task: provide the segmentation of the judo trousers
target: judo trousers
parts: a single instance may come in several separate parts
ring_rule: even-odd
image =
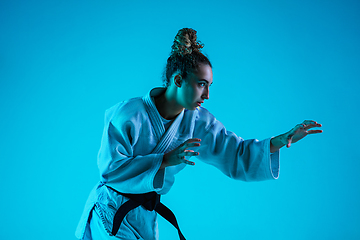
[[[110,236],[105,229],[100,216],[97,209],[95,207],[91,212],[91,216],[90,223],[85,227],[87,228],[85,232],[84,238],[81,240],[120,240],[118,239],[125,240],[133,240],[134,238],[129,239],[127,238],[119,238],[114,236]]]
[[[114,240],[119,238],[112,236],[111,236],[107,233],[103,224],[100,216],[96,209],[97,208],[94,208],[91,213],[91,217],[90,224],[87,224],[87,228],[89,228],[90,229],[86,229],[84,239],[82,240]]]

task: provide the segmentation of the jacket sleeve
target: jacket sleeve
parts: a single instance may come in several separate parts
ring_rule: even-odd
[[[194,137],[202,139],[201,144],[198,150],[200,154],[198,158],[206,163],[214,166],[231,178],[246,181],[258,181],[272,179],[277,179],[279,174],[279,151],[271,154],[270,151],[270,138],[260,141],[256,139],[245,140],[238,136],[234,133],[226,130],[222,123],[217,120],[209,113],[205,121],[199,121],[203,123],[195,129]]]
[[[121,111],[123,107],[119,107],[120,109],[109,109],[106,114],[105,121],[105,126],[102,138],[101,147],[98,156],[98,167],[100,171],[101,181],[120,192],[127,193],[143,193],[153,191],[158,191],[162,185],[158,179],[163,177],[157,174],[163,159],[163,154],[147,154],[134,156],[133,146],[137,143],[141,126],[141,117],[135,115],[129,118],[126,111]],[[155,185],[155,175],[157,179]]]

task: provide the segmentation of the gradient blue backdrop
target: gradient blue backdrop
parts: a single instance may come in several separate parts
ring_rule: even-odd
[[[196,167],[188,167],[178,175],[173,189],[163,197],[163,202],[176,213],[182,229],[188,240],[209,239],[274,239],[278,240],[323,239],[360,239],[360,165],[359,142],[360,10],[360,2],[348,0],[258,1],[191,1],[113,1],[25,1],[0,1],[0,112],[0,193],[0,240],[41,239],[61,240],[74,238],[74,232],[88,194],[99,178],[96,162],[102,132],[104,111],[119,101],[146,94],[152,87],[162,85],[161,76],[175,35],[180,28],[189,27],[196,29],[200,40],[205,44],[204,51],[213,63],[214,80],[209,101],[204,105],[230,130],[245,138],[264,139],[284,132],[306,119],[313,119],[323,124],[324,134],[309,137],[287,149],[281,149],[281,177],[275,181],[248,183],[231,180],[212,167],[197,161]],[[160,219],[160,240],[177,239],[177,233],[170,224]]]

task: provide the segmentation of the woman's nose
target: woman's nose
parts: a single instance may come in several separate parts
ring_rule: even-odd
[[[209,99],[209,87],[206,87],[204,90],[202,97],[204,99]]]

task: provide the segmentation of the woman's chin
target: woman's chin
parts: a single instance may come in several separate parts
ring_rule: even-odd
[[[185,109],[193,111],[200,108],[200,106],[194,106],[190,107],[186,107]]]

